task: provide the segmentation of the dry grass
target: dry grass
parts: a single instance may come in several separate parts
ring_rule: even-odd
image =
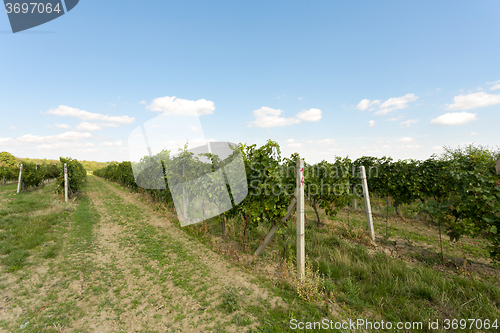
[[[292,286],[300,298],[308,302],[316,302],[326,298],[322,287],[323,282],[319,273],[314,270],[310,264],[308,264],[309,260],[306,259],[306,263],[305,267],[304,276],[302,279],[299,277],[294,264],[288,260],[285,260],[280,271],[280,277]]]

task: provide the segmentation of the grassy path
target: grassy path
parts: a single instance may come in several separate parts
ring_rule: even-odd
[[[245,306],[273,307],[275,303],[280,303],[281,299],[277,298],[272,299],[267,292],[249,281],[250,277],[234,268],[230,268],[221,258],[193,239],[190,239],[167,220],[152,212],[150,207],[139,202],[128,193],[92,176],[91,183],[95,190],[91,192],[91,199],[101,216],[100,230],[96,234],[96,241],[102,253],[98,260],[100,264],[109,267],[111,272],[122,275],[113,280],[121,280],[123,284],[115,287],[121,289],[116,297],[121,309],[131,308],[119,317],[128,327],[136,325],[138,329],[146,324],[148,329],[168,328],[172,331],[187,332],[199,332],[207,330],[243,331],[239,325],[250,326],[256,320],[244,311],[244,305],[237,301],[245,296]],[[233,312],[237,308],[243,309]],[[109,295],[111,302],[113,297]]]
[[[78,205],[72,204],[73,213],[67,224],[58,234],[59,243],[63,244],[58,257],[50,261],[31,262],[28,267],[2,279],[2,294],[8,295],[4,304],[0,303],[0,330],[31,332],[236,332],[254,331],[260,324],[262,317],[254,317],[268,310],[286,311],[288,305],[265,289],[251,282],[252,277],[228,264],[219,256],[175,227],[165,218],[158,215],[131,194],[95,177],[88,177],[85,193]]]

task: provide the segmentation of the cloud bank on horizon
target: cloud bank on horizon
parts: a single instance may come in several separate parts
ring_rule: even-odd
[[[135,123],[136,117],[125,115],[110,115],[87,111],[65,105],[61,105],[40,113],[45,116],[67,117],[79,120],[78,124],[55,123],[47,126],[67,130],[60,134],[43,136],[32,134],[26,134],[16,137],[0,137],[0,145],[14,147],[31,146],[40,151],[57,150],[74,147],[86,152],[96,152],[95,147],[115,148],[123,146],[123,140],[111,140],[104,136],[93,135],[92,133],[102,131],[107,127],[114,128]],[[250,112],[255,120],[247,123],[247,127],[257,130],[293,126],[299,126],[305,122],[320,122],[323,117],[323,111],[317,108],[302,109],[293,116],[287,118],[283,110],[264,106]],[[155,98],[149,104],[144,100],[138,102],[146,111],[159,112],[165,115],[195,116],[208,115],[214,115],[216,107],[214,102],[203,98],[195,100],[182,99],[175,96],[164,96]],[[380,117],[389,116],[412,107],[421,98],[412,92],[399,97],[391,97],[382,102],[379,98],[374,100],[363,99],[354,108],[359,111],[361,116],[366,112]],[[471,110],[500,104],[500,95],[490,94],[481,91],[454,96],[452,104],[443,104],[439,109],[456,110]],[[480,119],[477,113],[463,112],[447,112],[428,120],[428,124],[444,126],[460,126]],[[310,145],[326,147],[327,152],[340,151],[338,141],[333,138],[328,138],[317,140],[299,140],[292,138],[284,140],[284,147],[293,150],[301,150]],[[411,149],[417,149],[422,146],[415,143],[415,137],[402,137],[394,140],[377,140],[379,149],[371,149],[376,152],[382,149],[395,149],[389,144],[404,143],[398,148]],[[399,128],[407,128],[420,122],[422,119],[409,119],[399,122]],[[499,89],[500,81],[488,83],[491,90]],[[371,129],[380,122],[370,119],[368,125]],[[402,115],[384,119],[390,121],[401,119]],[[201,128],[191,126],[191,131],[198,132]],[[476,131],[469,135],[479,135]],[[434,150],[440,146],[432,146]],[[244,126],[243,122],[238,126]],[[122,152],[127,149],[121,148]]]

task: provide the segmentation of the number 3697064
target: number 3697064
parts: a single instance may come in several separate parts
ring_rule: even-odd
[[[16,13],[14,14],[22,13],[26,14],[27,13],[38,13],[40,14],[45,13],[49,14],[53,12],[58,12],[62,11],[58,2],[54,7],[51,3],[43,4],[45,3],[5,3],[7,14]]]

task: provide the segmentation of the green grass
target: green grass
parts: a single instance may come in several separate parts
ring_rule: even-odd
[[[92,207],[88,197],[83,195],[78,206],[72,217],[74,223],[71,232],[71,244],[75,252],[88,252],[92,248],[93,242],[93,232],[94,224],[99,221],[100,217],[96,210]]]
[[[13,191],[17,189],[17,183],[13,183],[2,185],[1,180],[0,178],[0,193],[3,192]]]
[[[39,252],[43,252],[42,258],[46,259],[55,257],[59,248],[60,237],[63,231],[62,227],[69,215],[68,211],[60,209],[52,210],[48,210],[58,205],[51,190],[54,187],[49,185],[36,188],[29,191],[20,193],[16,195],[13,191],[1,191],[0,198],[7,200],[3,208],[0,212],[0,255],[4,255],[0,261],[7,271],[12,272],[20,269],[28,264],[27,259],[33,254]],[[4,188],[9,186],[7,185],[1,187]],[[49,242],[54,243],[49,246]],[[50,247],[45,250],[45,246]]]
[[[346,229],[336,233],[327,228],[317,229],[312,209],[310,210],[306,235],[306,253],[313,268],[321,277],[321,289],[325,295],[332,295],[344,318],[375,318],[393,321],[424,321],[428,319],[465,318],[488,318],[495,319],[500,317],[500,286],[485,279],[481,280],[440,271],[431,267],[437,261],[432,257],[422,256],[418,259],[424,264],[414,267],[401,260],[392,258],[381,252],[370,254],[365,245],[348,243],[343,238],[351,239],[356,231],[364,231],[366,223],[364,216],[359,217],[351,212],[349,221],[346,216],[339,220],[346,222]],[[273,284],[273,291],[291,304],[297,304],[290,313],[280,309],[263,311],[258,306],[245,309],[256,316],[261,324],[260,331],[279,332],[289,331],[289,319],[293,317],[303,320],[316,321],[329,316],[324,305],[313,305],[299,299],[290,285],[285,282]],[[287,232],[285,240],[276,237],[263,255],[266,260],[281,261],[283,254],[283,242],[287,243],[287,252],[284,257],[295,259],[295,228],[293,225]],[[389,224],[390,234],[397,235],[413,244],[421,242],[437,243],[430,237],[405,228],[401,226]],[[236,247],[242,249],[241,234],[241,219],[227,221],[227,226],[234,231],[234,237],[229,232],[225,243],[237,243]],[[204,227],[200,225],[184,228],[184,230],[210,246],[210,239],[204,232]],[[250,234],[251,245],[247,253],[253,253],[260,239],[265,237],[267,229],[259,227]],[[210,220],[208,230],[210,235],[219,236],[221,232],[220,223],[216,220]],[[385,222],[381,227],[385,232]],[[465,242],[461,247],[468,248]],[[469,252],[479,250],[470,248]],[[400,211],[405,212],[405,208],[401,207]]]
[[[43,253],[42,256],[44,259],[55,258],[57,255],[60,249],[60,246],[58,245],[51,245],[53,246],[49,246]]]
[[[21,332],[56,332],[71,326],[72,322],[86,315],[84,311],[77,305],[77,301],[86,298],[90,295],[105,289],[103,285],[110,278],[105,274],[99,277],[102,283],[90,286],[82,295],[69,294],[67,297],[61,298],[58,293],[67,289],[70,283],[83,277],[88,282],[96,273],[95,265],[88,256],[94,249],[94,226],[99,220],[99,215],[87,197],[84,193],[77,201],[77,206],[69,211],[64,210],[64,214],[69,223],[69,229],[66,222],[64,230],[67,236],[64,243],[60,240],[41,248],[41,258],[50,259],[60,255],[62,260],[56,265],[49,265],[50,276],[58,282],[50,287],[48,292],[37,297],[37,301],[45,306],[25,306],[26,310],[20,317],[14,327],[20,328],[19,323],[30,322]],[[84,184],[83,191],[87,191],[87,184]],[[45,197],[50,198],[49,193],[44,193]]]
[[[241,296],[238,292],[235,287],[231,287],[226,289],[222,295],[222,300],[221,307],[229,313],[231,313],[241,308],[240,301],[241,303]]]
[[[161,286],[164,282],[169,281],[175,286],[197,301],[206,313],[213,313],[221,310],[229,316],[228,320],[221,319],[214,331],[225,332],[227,326],[235,325],[241,327],[241,331],[247,331],[244,327],[256,323],[262,327],[248,332],[290,332],[288,311],[280,307],[273,308],[268,300],[260,299],[258,304],[250,303],[246,298],[248,291],[230,287],[221,291],[221,296],[214,299],[214,289],[221,283],[210,276],[209,269],[201,258],[192,255],[188,244],[175,239],[161,228],[153,227],[143,220],[147,217],[135,206],[124,203],[122,199],[110,193],[99,182],[97,185],[101,191],[106,193],[106,198],[103,202],[108,212],[112,212],[111,219],[115,215],[128,214],[128,218],[122,220],[122,224],[128,228],[121,238],[121,248],[136,248],[138,253],[136,261],[141,264],[143,271],[148,272],[153,275],[153,281]],[[294,312],[302,315],[306,318],[319,320],[325,315],[324,311],[296,297],[295,293],[290,289],[284,291],[276,287],[265,280],[259,281],[255,282],[279,296],[288,298]],[[185,320],[187,310],[182,305],[178,304],[170,308],[178,322]],[[145,295],[131,301],[131,306],[138,308]],[[216,227],[217,220],[211,224],[217,233]],[[157,263],[158,269],[153,268],[152,262]],[[114,188],[122,189],[112,184]]]
[[[16,288],[12,288],[15,304],[24,310],[14,322],[2,321],[0,326],[10,331],[35,332],[56,332],[70,325],[72,321],[84,315],[71,294],[67,297],[59,298],[59,291],[68,290],[68,286],[71,281],[80,277],[75,273],[82,264],[80,260],[73,263],[68,261],[68,254],[76,254],[64,245],[68,237],[74,240],[74,244],[88,243],[90,239],[86,218],[89,214],[88,205],[77,206],[74,215],[75,204],[62,202],[62,198],[54,196],[55,183],[50,183],[15,195],[15,188],[11,190],[0,191],[0,199],[8,199],[1,202],[3,206],[0,216],[0,250],[3,255],[1,262],[4,270],[11,273],[16,282]],[[38,275],[40,280],[34,285],[26,282],[35,271],[34,267],[45,267],[47,275]],[[75,250],[80,251],[83,246],[76,246]],[[42,286],[45,290],[40,293]],[[59,260],[53,261],[57,256]]]
[[[499,285],[445,273],[423,266],[411,267],[405,262],[391,258],[382,253],[369,254],[365,246],[359,245],[352,245],[323,230],[308,230],[308,256],[315,269],[323,275],[325,292],[331,291],[337,295],[337,301],[346,304],[360,314],[371,312],[379,313],[385,320],[414,321],[431,318],[498,318],[500,314],[500,289]]]
[[[361,318],[389,321],[421,321],[451,318],[465,319],[474,318],[495,319],[500,317],[500,289],[498,284],[439,271],[432,268],[433,261],[429,258],[421,258],[422,264],[411,265],[401,260],[394,259],[382,253],[370,251],[363,245],[346,241],[341,237],[350,238],[348,234],[364,228],[366,222],[364,218],[351,213],[349,219],[342,217],[347,226],[346,232],[333,232],[331,228],[316,229],[312,211],[306,211],[309,217],[306,233],[306,247],[308,261],[320,277],[320,289],[326,296],[319,302],[308,302],[297,295],[293,285],[284,280],[271,280],[266,276],[258,275],[255,282],[269,290],[288,304],[288,309],[270,306],[269,301],[262,299],[259,304],[248,304],[242,290],[229,289],[222,293],[220,306],[232,316],[230,320],[217,326],[217,331],[224,331],[227,325],[249,325],[253,321],[260,326],[250,332],[282,332],[295,331],[290,328],[290,320],[318,321],[324,318],[334,319]],[[109,211],[127,214],[128,218],[119,221],[131,232],[122,238],[122,246],[129,247],[137,244],[143,270],[158,274],[149,261],[156,261],[160,270],[157,282],[167,279],[203,304],[210,304],[203,296],[212,282],[190,279],[196,271],[190,269],[190,265],[198,265],[199,261],[189,256],[186,246],[166,235],[159,229],[140,222],[142,216],[134,206],[130,207],[114,196],[110,196],[105,204]],[[249,232],[249,246],[245,252],[242,240],[242,222],[240,218],[226,222],[227,235],[223,246],[230,246],[240,252],[252,253],[268,231],[265,227],[259,227]],[[212,242],[212,238],[220,236],[221,230],[219,219],[210,219],[207,223],[183,228],[185,232],[216,250]],[[419,234],[391,221],[388,228],[391,234],[406,238],[411,242],[435,242],[431,236]],[[276,237],[257,264],[265,264],[270,261],[281,262],[283,255],[283,239]],[[292,225],[286,232],[285,242],[288,246],[284,256],[293,260],[295,256],[295,229]],[[418,211],[401,207],[402,214],[415,215]],[[329,304],[335,304],[336,315],[331,314]],[[184,319],[182,309],[178,307],[178,318]],[[219,251],[228,258],[233,258],[224,251]],[[379,223],[379,228],[385,229],[385,225]],[[390,213],[394,218],[394,207]],[[119,186],[112,184],[116,188],[122,190]]]

